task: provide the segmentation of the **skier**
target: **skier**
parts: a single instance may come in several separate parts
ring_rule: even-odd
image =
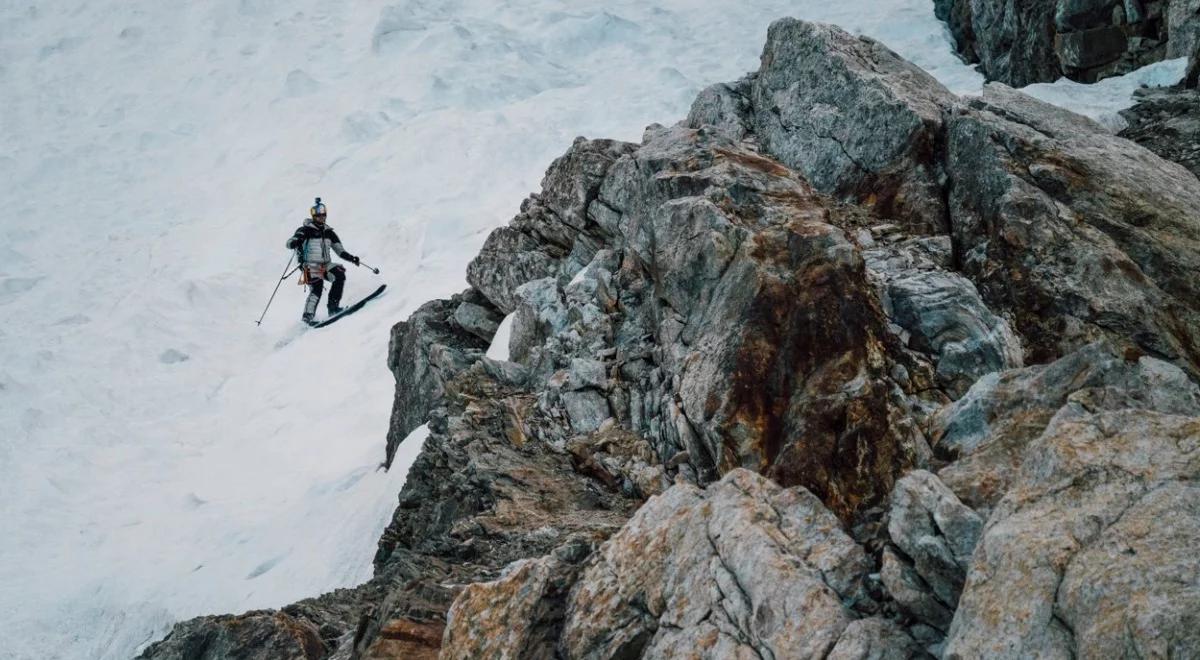
[[[327,300],[327,308],[330,316],[342,311],[340,303],[345,283],[345,268],[339,264],[331,264],[331,251],[343,259],[356,265],[360,263],[359,258],[345,251],[335,231],[326,224],[327,209],[318,196],[310,210],[310,216],[286,243],[286,248],[295,250],[301,266],[301,283],[307,283],[310,288],[302,318],[309,325],[315,325],[314,317],[326,280],[333,282]]]

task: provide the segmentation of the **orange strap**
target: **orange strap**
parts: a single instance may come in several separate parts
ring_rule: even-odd
[[[300,269],[301,274],[298,283],[300,285],[306,285],[312,282],[314,277],[317,279],[325,279],[326,271],[327,270],[325,266],[313,266],[311,267],[305,266]],[[310,274],[310,267],[312,271]]]

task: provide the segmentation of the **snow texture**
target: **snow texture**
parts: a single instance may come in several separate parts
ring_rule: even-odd
[[[128,658],[180,618],[274,606],[367,579],[376,540],[422,439],[420,429],[404,445],[391,473],[379,472],[393,391],[386,361],[388,328],[425,300],[464,289],[464,268],[491,229],[506,222],[552,160],[579,135],[637,140],[645,124],[680,120],[701,87],[755,70],[769,21],[785,15],[830,22],[880,39],[960,93],[978,91],[982,77],[956,59],[928,0],[749,0],[733,10],[725,2],[606,0],[409,0],[391,4],[304,0],[189,2],[0,2],[0,181],[4,181],[0,252],[0,603],[5,658]],[[344,322],[315,333],[298,325],[304,293],[288,277],[261,327],[254,325],[289,256],[282,246],[319,194],[347,248],[384,272],[379,278],[351,266],[346,300],[356,300],[386,279],[394,292]]]
[[[1170,86],[1180,82],[1184,77],[1187,66],[1187,57],[1155,63],[1123,76],[1105,79],[1093,84],[1085,84],[1063,78],[1053,83],[1040,83],[1027,86],[1021,90],[1043,101],[1071,109],[1092,119],[1116,133],[1127,127],[1127,123],[1118,112],[1134,105],[1133,93],[1140,87]]]

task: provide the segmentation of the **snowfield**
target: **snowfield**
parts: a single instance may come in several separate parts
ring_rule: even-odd
[[[0,228],[0,616],[3,658],[127,659],[183,618],[275,606],[368,579],[375,545],[423,436],[410,437],[390,474],[379,471],[394,385],[385,363],[389,328],[426,300],[464,289],[464,268],[491,229],[508,221],[550,163],[578,135],[638,140],[645,124],[680,120],[701,87],[754,70],[770,20],[786,15],[831,22],[880,39],[962,94],[979,90],[981,77],[956,59],[929,0],[749,0],[745,2],[599,0],[412,0],[397,3],[308,0],[0,2],[0,181],[4,182]],[[388,293],[352,318],[315,332],[298,325],[304,292],[288,277],[261,327],[254,325],[289,256],[283,245],[319,194],[348,250],[384,271],[378,277],[350,266],[346,303],[388,282]],[[1129,86],[1087,100],[1094,117],[1128,102]]]

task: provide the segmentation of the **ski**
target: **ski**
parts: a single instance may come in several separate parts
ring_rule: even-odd
[[[318,322],[311,324],[311,328],[321,328],[331,324],[361,309],[365,304],[381,295],[386,288],[386,284],[380,286],[373,292],[357,302],[345,308],[336,314]]]

